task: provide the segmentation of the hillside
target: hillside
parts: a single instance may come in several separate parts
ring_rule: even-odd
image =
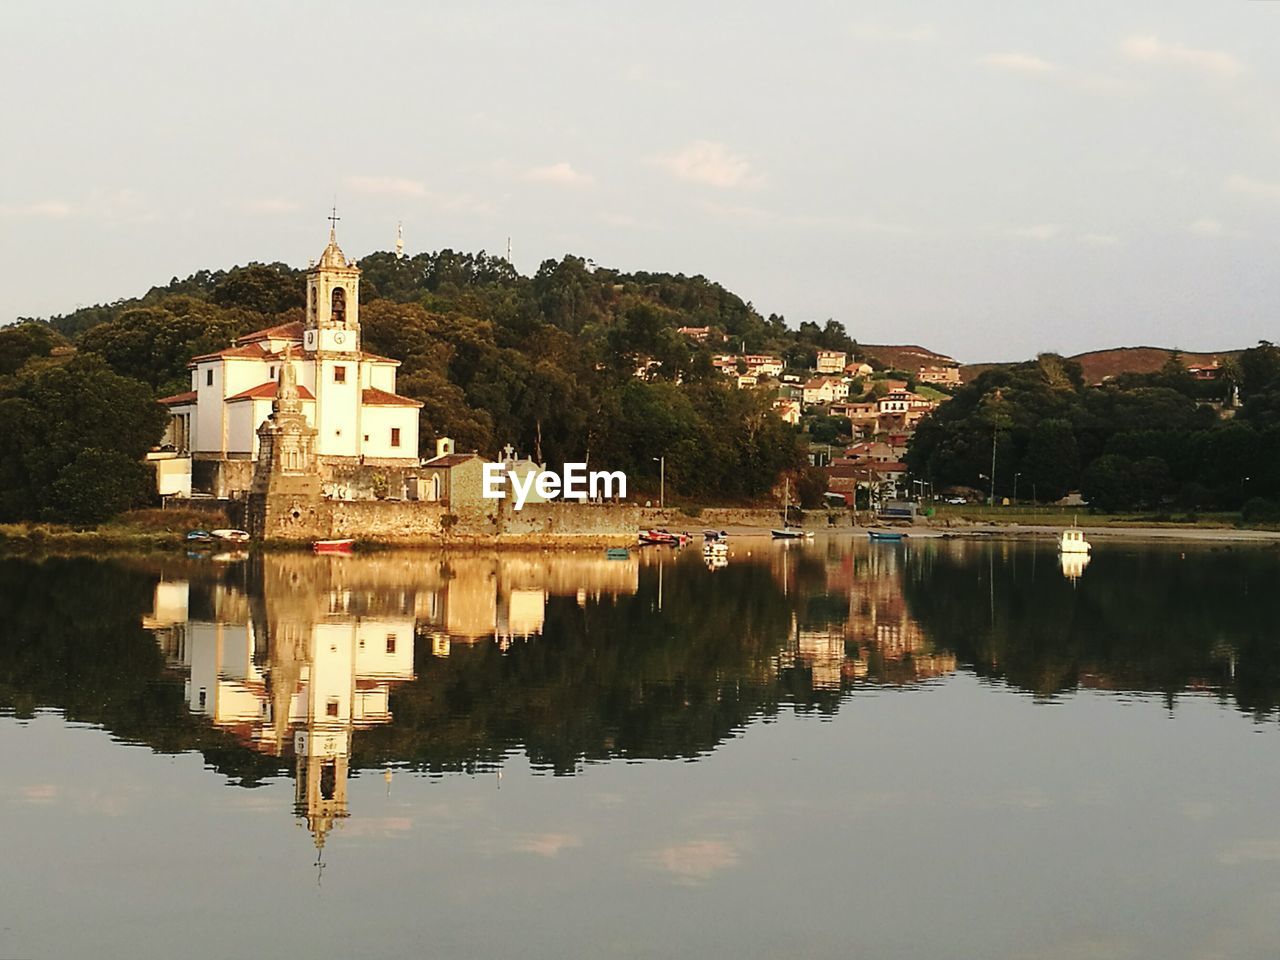
[[[868,357],[876,359],[887,367],[912,373],[922,366],[939,366],[956,364],[955,360],[950,357],[917,345],[883,345],[859,344],[859,349]]]
[[[1144,346],[1114,348],[1081,353],[1068,358],[1080,362],[1086,384],[1094,384],[1123,373],[1153,373],[1159,370],[1174,353],[1173,349]],[[1180,351],[1180,356],[1184,366],[1205,365],[1239,357],[1241,350],[1230,350],[1210,353]],[[962,382],[969,382],[987,370],[1012,364],[992,363],[965,364],[961,368]]]

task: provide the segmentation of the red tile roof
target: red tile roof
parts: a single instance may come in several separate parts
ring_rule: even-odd
[[[223,358],[237,358],[263,360],[276,358],[281,355],[264,348],[260,342],[232,347],[216,352],[198,356],[192,358],[188,364],[188,368],[202,361]]]
[[[197,392],[193,390],[161,398],[157,401],[161,404],[169,406],[186,404],[195,402],[197,397]]]
[[[401,361],[363,351],[358,355],[360,359],[376,362],[382,362],[400,365]]]
[[[250,399],[275,399],[277,392],[277,381],[271,380],[227,398],[227,402]],[[298,385],[298,391],[300,399],[307,400],[313,400],[314,396],[305,385]]]
[[[406,406],[423,407],[423,402],[404,397],[375,388],[365,388],[362,393],[362,401],[363,405],[398,406]]]
[[[236,339],[235,344],[240,345],[271,339],[302,341],[304,326],[302,320],[289,323],[275,326],[252,332]]]

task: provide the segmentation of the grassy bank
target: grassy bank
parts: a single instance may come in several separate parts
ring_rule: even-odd
[[[1151,512],[1095,513],[1084,507],[1062,507],[1050,505],[1017,505],[1003,506],[938,504],[934,520],[944,523],[949,520],[981,524],[1016,524],[1030,526],[1068,526],[1074,523],[1084,526],[1098,526],[1174,528],[1227,528],[1276,529],[1272,524],[1244,524],[1238,512]]]
[[[79,528],[61,524],[31,523],[0,524],[0,552],[24,552],[36,550],[88,551],[109,549],[143,550],[166,549],[184,545],[186,532],[196,528],[207,529],[226,526],[226,518],[221,513],[210,511],[169,510],[152,509],[132,511],[97,527]]]

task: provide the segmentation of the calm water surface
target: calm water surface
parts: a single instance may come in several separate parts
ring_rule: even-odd
[[[389,554],[349,559],[280,554],[243,558],[0,560],[0,958],[151,957],[652,957],[1161,958],[1274,957],[1280,947],[1280,740],[1280,551],[1103,544],[1086,568],[1066,568],[1043,546],[963,542],[777,544],[741,539],[724,569],[708,569],[696,551],[635,554]]]

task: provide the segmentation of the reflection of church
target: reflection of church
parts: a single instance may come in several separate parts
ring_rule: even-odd
[[[322,847],[330,830],[348,814],[347,793],[354,737],[359,731],[392,722],[390,698],[394,685],[415,679],[414,653],[417,630],[430,636],[434,655],[448,657],[453,643],[494,642],[504,651],[515,639],[540,635],[549,596],[573,596],[581,605],[591,598],[637,591],[637,562],[608,561],[596,554],[464,554],[445,559],[400,552],[355,560],[300,554],[265,554],[228,568],[216,579],[206,566],[190,579],[165,579],[156,585],[153,609],[142,625],[153,631],[172,668],[184,675],[187,708],[265,755],[292,759],[295,772],[295,811]]]
[[[389,698],[393,684],[413,679],[414,623],[411,608],[356,597],[342,583],[290,562],[302,558],[267,556],[258,561],[264,569],[261,596],[218,582],[205,595],[193,597],[187,581],[165,581],[157,586],[155,613],[143,624],[154,629],[172,665],[186,672],[186,698],[189,709],[263,753],[283,757],[293,754],[296,776],[296,810],[321,846],[334,823],[347,815],[346,791],[353,732],[391,721]]]

